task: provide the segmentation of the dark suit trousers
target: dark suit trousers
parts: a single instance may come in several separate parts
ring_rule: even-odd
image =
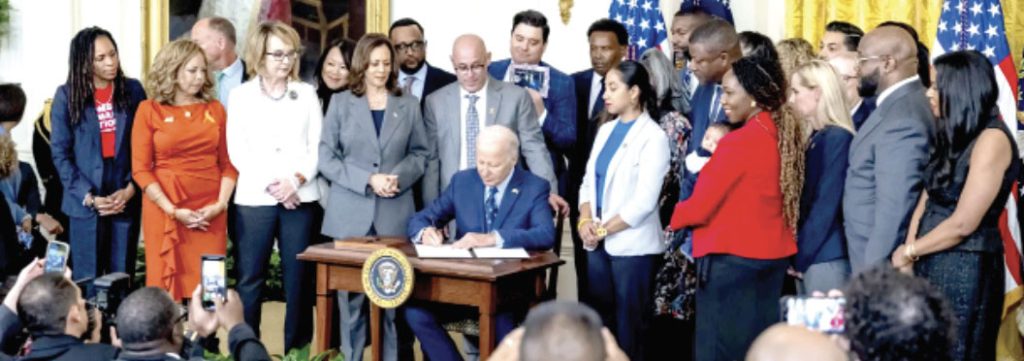
[[[137,207],[133,208],[133,203],[138,203],[143,195],[141,190],[137,190],[134,199],[130,201],[124,213],[102,217],[95,214],[89,217],[70,217],[68,231],[70,238],[70,258],[74,280],[80,280],[90,278],[94,279],[115,272],[123,272],[134,278],[140,227],[139,211]],[[118,190],[113,184],[118,184],[117,178],[123,176],[111,171],[114,167],[111,160],[104,159],[103,181],[99,196],[106,196]],[[90,281],[84,290],[87,297],[95,296],[95,292]]]
[[[245,321],[259,334],[262,300],[269,262],[275,239],[278,239],[286,304],[284,332],[284,347],[286,351],[293,348],[300,348],[312,341],[314,274],[309,265],[298,260],[296,256],[308,247],[313,237],[314,207],[315,203],[302,203],[299,207],[289,211],[279,204],[272,206],[236,206],[236,213],[236,266],[238,274],[237,290],[243,302]]]
[[[470,308],[471,307],[414,301],[402,307],[400,311],[415,335],[420,341],[423,352],[427,359],[434,361],[445,361],[464,360],[453,340],[443,328],[441,324],[479,315]],[[495,318],[495,342],[500,343],[504,337],[514,329],[516,317],[514,312],[498,312]]]
[[[764,330],[780,320],[779,300],[781,296],[783,281],[789,262],[788,258],[769,260],[751,259],[729,255],[714,254],[697,258],[698,285],[696,296],[696,361],[724,361],[743,360],[748,349],[756,337]]]
[[[604,324],[614,334],[619,345],[631,360],[644,360],[644,345],[653,312],[653,302],[654,280],[661,254],[636,256],[614,256],[606,253],[603,241],[596,249],[588,254],[588,278],[591,306],[595,308],[602,318]]]

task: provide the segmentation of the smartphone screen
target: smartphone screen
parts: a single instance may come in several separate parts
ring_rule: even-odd
[[[213,301],[216,296],[226,298],[225,258],[221,255],[203,255],[201,267],[202,287],[202,304],[204,308],[211,310],[215,307]]]
[[[44,272],[64,272],[69,253],[69,247],[66,243],[58,241],[50,241],[47,246],[45,267],[44,268]]]
[[[814,331],[833,334],[844,332],[844,320],[845,298],[803,297],[782,297],[781,302],[782,319],[789,325],[802,325]]]

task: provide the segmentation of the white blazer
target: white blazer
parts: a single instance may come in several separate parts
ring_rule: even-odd
[[[631,256],[657,254],[664,252],[666,246],[662,239],[662,227],[657,210],[664,177],[669,169],[670,152],[668,138],[662,129],[645,111],[633,124],[609,164],[603,191],[602,221],[607,221],[617,215],[631,227],[609,236],[603,241],[607,252],[614,256]],[[601,126],[598,132],[586,166],[586,171],[579,193],[579,206],[589,202],[592,215],[596,215],[596,195],[595,170],[597,159],[619,119],[618,118]]]
[[[275,101],[262,94],[259,84],[261,78],[257,76],[233,89],[229,96],[230,100],[227,115],[226,133],[228,151],[231,162],[239,172],[234,199],[236,204],[247,206],[270,206],[279,203],[265,190],[275,179],[295,177],[298,172],[308,181],[297,190],[297,194],[302,202],[314,202],[321,197],[316,183],[319,144],[322,125],[322,112],[314,88],[310,85],[296,81],[289,81],[287,93],[282,99]]]

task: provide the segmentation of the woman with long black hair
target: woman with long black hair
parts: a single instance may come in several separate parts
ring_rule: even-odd
[[[53,160],[64,189],[62,209],[69,217],[69,233],[74,279],[92,278],[115,272],[134,273],[137,241],[139,237],[139,203],[138,191],[132,181],[130,135],[137,106],[146,96],[142,86],[137,80],[125,77],[120,66],[118,49],[111,33],[95,26],[78,31],[70,46],[67,82],[56,90],[51,112],[52,121],[51,146]],[[90,285],[86,292],[90,297],[93,293]]]
[[[995,360],[996,337],[1002,314],[1004,278],[1004,249],[998,225],[1000,216],[1019,171],[1020,163],[1013,135],[1000,117],[997,106],[998,90],[993,69],[987,58],[976,51],[962,51],[945,54],[934,61],[935,78],[927,93],[936,121],[935,141],[924,176],[925,188],[912,218],[906,242],[894,251],[891,258],[893,266],[906,270],[912,269],[916,275],[927,279],[948,296],[957,319],[953,360]]]
[[[756,336],[778,320],[780,298],[789,258],[797,251],[795,236],[803,178],[804,158],[803,136],[800,122],[786,106],[786,77],[778,61],[760,57],[743,57],[733,63],[723,79],[723,94],[721,102],[731,124],[738,127],[720,141],[714,154],[702,170],[690,198],[677,204],[669,228],[694,227],[694,255],[697,264],[698,282],[696,301],[696,360],[741,360]]]
[[[657,264],[665,248],[661,233],[662,225],[658,215],[658,202],[665,175],[669,170],[670,151],[668,137],[651,114],[657,115],[657,96],[652,88],[649,73],[643,65],[634,61],[624,61],[606,73],[603,99],[607,112],[616,118],[599,127],[579,193],[580,218],[577,226],[585,249],[589,250],[587,273],[591,304],[598,312],[626,354],[633,360],[644,360],[644,346],[653,306],[654,281]]]

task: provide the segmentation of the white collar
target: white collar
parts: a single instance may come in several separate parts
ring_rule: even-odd
[[[414,73],[407,73],[400,70],[400,82],[404,84],[405,79],[411,76],[415,77],[416,80],[425,81],[425,79],[429,65],[425,62],[424,63],[419,70]]]
[[[499,194],[503,194],[516,170],[514,165],[513,164],[513,168],[502,182],[497,185],[496,187]],[[487,187],[485,184],[485,188]]]
[[[918,75],[914,75],[914,76],[907,78],[896,83],[891,86],[883,91],[879,94],[876,103],[876,107],[881,107],[885,99],[899,88],[905,85],[920,79]]]
[[[234,62],[226,68],[225,68],[220,71],[227,77],[233,76],[243,69],[241,58],[236,56],[236,58]]]

